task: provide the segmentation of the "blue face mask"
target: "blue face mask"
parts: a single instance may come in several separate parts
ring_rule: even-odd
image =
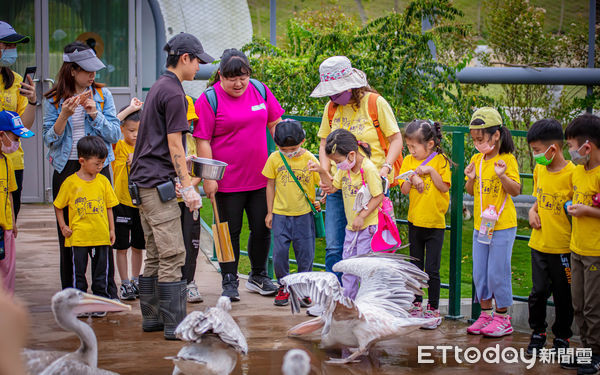
[[[15,63],[18,55],[17,54],[17,49],[15,48],[13,49],[6,49],[2,50],[2,54],[0,58],[0,66],[3,67],[7,67]]]

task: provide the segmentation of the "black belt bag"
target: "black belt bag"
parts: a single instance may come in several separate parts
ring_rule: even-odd
[[[166,182],[158,185],[156,187],[159,197],[162,202],[167,202],[171,200],[176,198],[175,186],[173,182],[170,180]]]

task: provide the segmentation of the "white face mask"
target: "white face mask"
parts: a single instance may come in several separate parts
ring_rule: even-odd
[[[282,152],[285,156],[289,158],[293,158],[299,155],[301,151],[301,148],[298,148],[297,150],[287,153],[286,152]]]

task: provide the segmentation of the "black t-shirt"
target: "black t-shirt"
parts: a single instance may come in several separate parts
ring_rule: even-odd
[[[130,172],[130,180],[141,187],[152,188],[176,176],[168,145],[167,134],[179,132],[189,132],[189,126],[187,120],[187,102],[183,88],[180,81],[174,73],[167,71],[153,84],[146,98],[143,109]]]

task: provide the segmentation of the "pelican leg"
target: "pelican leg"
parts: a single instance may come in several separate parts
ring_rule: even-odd
[[[324,321],[321,317],[317,317],[317,318],[309,320],[305,322],[299,324],[293,327],[288,330],[288,336],[299,336],[304,334],[311,333],[320,329],[324,326]]]
[[[345,358],[331,358],[327,361],[324,363],[341,365],[343,364],[361,362],[355,358],[357,358],[362,355],[367,353],[368,352],[368,348],[358,348],[356,351],[349,356]]]

